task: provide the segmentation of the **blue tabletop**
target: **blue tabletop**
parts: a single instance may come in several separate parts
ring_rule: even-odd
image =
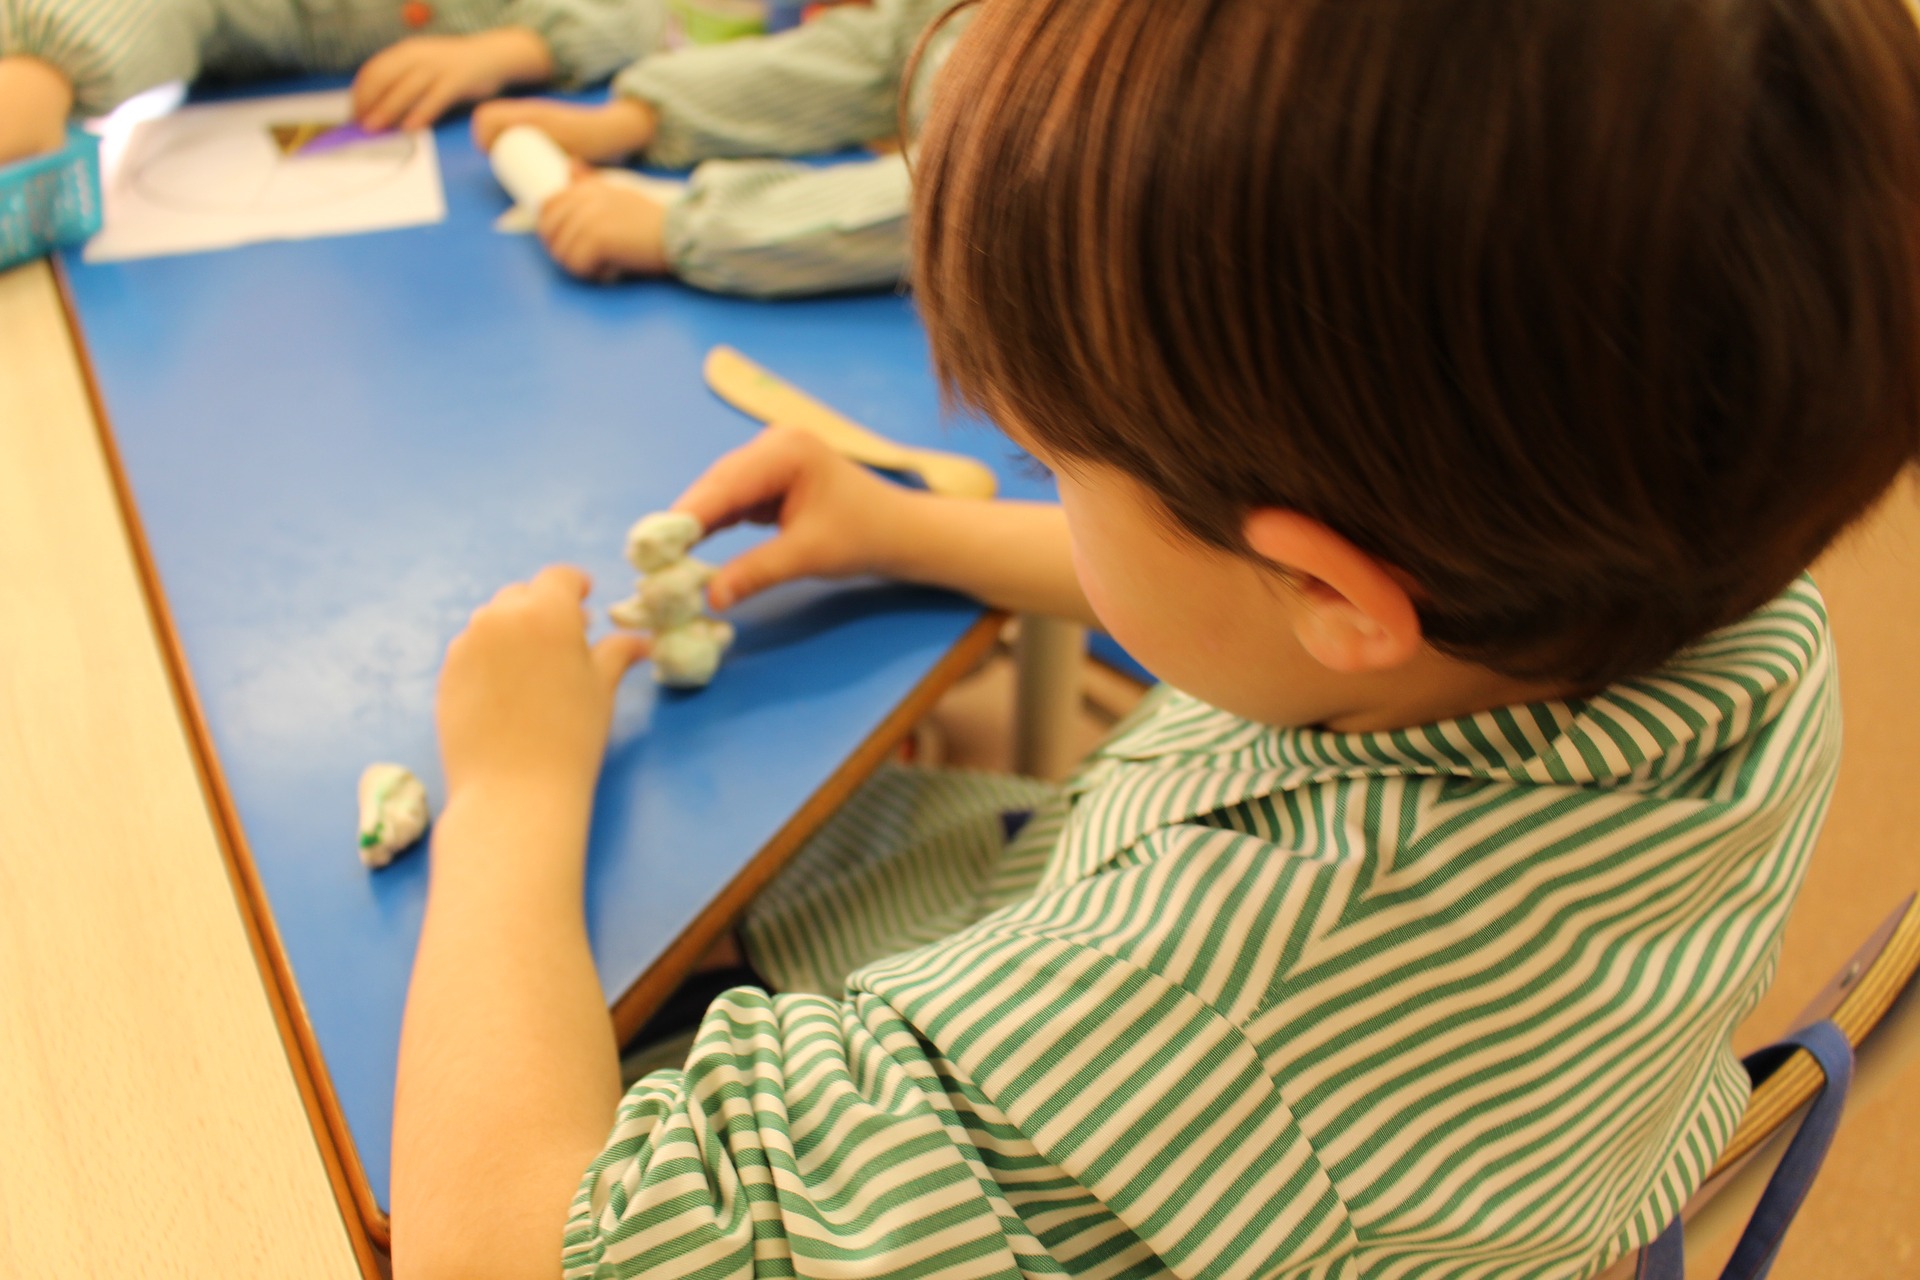
[[[982,426],[942,427],[920,326],[907,299],[883,294],[772,305],[703,295],[671,283],[583,286],[558,273],[535,240],[490,230],[506,203],[458,121],[437,133],[450,216],[441,226],[109,265],[67,264],[87,346],[219,760],[331,1081],[377,1203],[387,1204],[392,1088],[404,994],[424,903],[426,859],[411,853],[383,873],[367,873],[355,857],[355,779],[374,760],[408,764],[442,797],[430,707],[442,651],[470,611],[500,585],[562,559],[592,572],[596,610],[627,593],[632,575],[618,555],[629,522],[670,502],[711,460],[758,429],[704,389],[700,361],[711,345],[726,342],[847,415],[897,439],[966,451],[996,466],[1009,492],[1039,491],[1011,467],[1012,446]],[[710,689],[691,695],[658,693],[641,672],[624,685],[594,817],[587,898],[594,951],[610,1001],[632,984],[978,618],[978,607],[944,593],[862,584],[783,588],[737,611],[741,639]],[[734,530],[702,553],[724,559],[760,534]]]

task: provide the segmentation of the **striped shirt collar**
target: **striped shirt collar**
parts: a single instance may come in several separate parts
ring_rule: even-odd
[[[1089,784],[1119,764],[1154,761],[1166,767],[1270,771],[1276,789],[1343,777],[1403,775],[1469,778],[1541,785],[1653,787],[1685,775],[1701,763],[1735,746],[1773,718],[1798,686],[1830,663],[1822,602],[1809,580],[1803,578],[1751,617],[1706,637],[1651,674],[1620,683],[1591,698],[1525,703],[1397,731],[1354,733],[1260,725],[1173,690],[1142,720],[1115,736],[1091,761],[1083,776]]]

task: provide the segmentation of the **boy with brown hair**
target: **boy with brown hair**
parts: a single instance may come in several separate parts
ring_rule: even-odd
[[[529,1276],[566,1275],[1588,1276],[1652,1238],[1700,1183],[1747,1102],[1729,1035],[1763,990],[1837,767],[1838,723],[1830,637],[1805,565],[1920,455],[1920,45],[1901,0],[985,0],[943,75],[921,147],[914,261],[936,362],[947,385],[1057,472],[1061,506],[961,502],[900,489],[783,430],[722,459],[678,504],[708,526],[776,520],[780,531],[715,577],[717,607],[789,577],[879,572],[1103,624],[1168,683],[1062,787],[901,770],[876,778],[754,907],[741,938],[778,995],[743,987],[714,1002],[684,1069],[646,1076],[624,1095],[580,911],[584,835],[614,687],[639,645],[583,640],[578,571],[554,568],[495,597],[450,649],[438,709],[449,790],[401,1057],[393,1183],[397,1275]]]

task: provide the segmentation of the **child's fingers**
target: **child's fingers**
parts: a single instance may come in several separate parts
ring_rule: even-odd
[[[591,579],[584,571],[574,566],[558,564],[545,567],[532,579],[530,585],[536,592],[557,597],[576,604],[587,596],[591,588]]]
[[[410,66],[399,75],[369,110],[365,123],[367,128],[377,132],[393,128],[405,112],[420,96],[431,81],[433,73],[428,67]]]
[[[584,203],[580,184],[576,183],[551,196],[542,206],[536,224],[536,233],[551,252],[563,234],[568,230]]]
[[[406,114],[401,127],[411,130],[430,126],[455,105],[462,95],[463,87],[457,76],[444,72],[429,83],[422,96]]]
[[[651,637],[627,631],[614,631],[594,644],[591,651],[592,662],[606,689],[611,692],[634,664],[650,655]]]
[[[375,59],[363,69],[364,92],[356,98],[356,114],[361,123],[369,129],[377,130],[386,127],[382,122],[389,113],[387,105],[410,70],[405,63]]]
[[[505,101],[495,101],[482,104],[475,112],[471,124],[471,130],[477,149],[488,153],[501,134],[515,125],[529,122],[532,114],[521,104]]]
[[[575,222],[566,225],[556,236],[550,247],[550,253],[563,268],[576,277],[586,277],[593,274],[597,265],[597,261],[589,235],[584,227]]]
[[[722,456],[673,503],[671,509],[693,515],[710,534],[756,515],[777,517],[781,501],[800,475],[805,461],[799,452],[782,444],[775,435],[764,433],[751,442]]]
[[[476,108],[469,121],[469,136],[476,150],[484,154],[490,152],[493,137],[504,128],[495,124],[496,113],[493,109],[497,104],[489,102],[482,104]]]
[[[762,591],[786,581],[809,575],[814,571],[798,539],[783,533],[743,553],[717,570],[708,583],[707,594],[710,605],[717,610],[724,610]]]
[[[610,265],[605,249],[604,238],[596,224],[596,210],[590,199],[572,201],[557,217],[549,247],[550,254],[571,274],[584,278],[597,278],[603,269]]]
[[[351,85],[351,107],[354,118],[363,124],[367,124],[369,111],[390,85],[392,78],[392,62],[384,53],[367,61],[356,75]]]

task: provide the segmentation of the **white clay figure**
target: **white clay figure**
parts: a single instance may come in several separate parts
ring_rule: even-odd
[[[637,593],[650,620],[648,629],[658,632],[668,631],[702,616],[704,609],[703,589],[713,573],[712,567],[696,559],[686,558],[648,574],[641,582]]]
[[[705,616],[703,590],[713,573],[712,567],[687,556],[687,551],[705,535],[699,521],[684,513],[665,512],[649,515],[634,524],[626,537],[626,556],[642,574],[633,597],[609,606],[609,616],[622,627],[653,632],[652,661],[656,683],[673,688],[701,688],[710,681],[735,634],[730,624]]]
[[[617,602],[609,606],[608,611],[609,616],[614,623],[623,628],[633,630],[650,630],[650,620],[643,600],[637,595]]]
[[[688,552],[705,534],[700,522],[690,514],[669,511],[656,513],[643,517],[630,528],[626,536],[625,555],[634,568],[645,575],[665,568],[686,556]]]
[[[651,655],[655,680],[662,686],[674,688],[700,688],[709,683],[714,675],[724,652],[734,639],[734,629],[727,621],[705,617],[698,617],[680,626],[656,635]]]
[[[365,768],[358,783],[359,829],[359,857],[368,868],[383,868],[398,854],[422,838],[430,819],[428,800],[423,783],[407,769],[397,764],[377,763]]]
[[[703,611],[703,587],[713,573],[712,567],[696,559],[684,558],[646,575],[636,582],[635,596],[609,606],[609,614],[619,625],[633,629],[660,632],[670,630],[701,616]]]

